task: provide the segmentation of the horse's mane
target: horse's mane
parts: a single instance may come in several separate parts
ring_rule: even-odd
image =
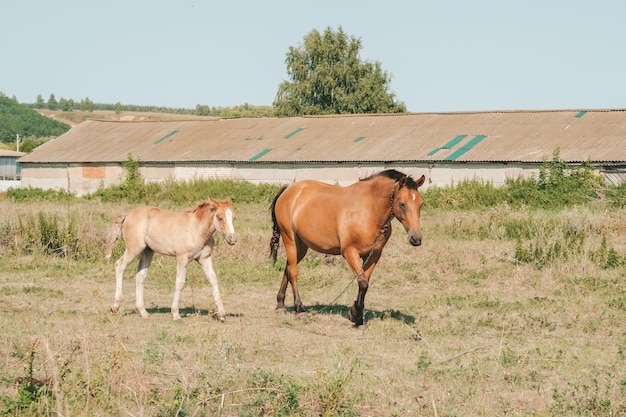
[[[210,203],[208,200],[203,200],[205,201],[198,202],[196,206],[193,208],[191,208],[183,211],[188,212],[194,213],[198,210],[202,208]]]
[[[384,177],[392,179],[395,181],[399,181],[406,177],[406,187],[412,189],[418,189],[418,186],[416,182],[412,177],[394,169],[389,169],[371,175],[361,180],[362,181],[368,181],[374,178],[379,177]]]

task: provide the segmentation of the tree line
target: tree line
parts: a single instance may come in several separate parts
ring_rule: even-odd
[[[15,98],[9,98],[0,94],[0,141],[5,144],[11,144],[13,149],[17,149],[17,142],[19,139],[19,150],[27,153],[50,138],[56,137],[68,131],[70,126],[61,122],[41,115],[27,106],[19,103]]]
[[[85,111],[99,110],[157,112],[223,117],[257,117],[373,113],[395,113],[407,111],[405,104],[396,100],[395,95],[390,89],[392,75],[384,70],[380,62],[363,61],[359,54],[363,44],[360,39],[345,33],[340,26],[336,31],[329,27],[322,33],[314,29],[306,35],[298,46],[289,47],[285,60],[288,78],[280,84],[272,106],[254,106],[247,104],[231,108],[210,106],[199,103],[194,109],[131,105],[95,103],[87,97],[77,102],[72,99],[61,98],[57,100],[54,94],[50,94],[46,102],[39,94],[32,106],[36,109],[71,111],[78,109]]]

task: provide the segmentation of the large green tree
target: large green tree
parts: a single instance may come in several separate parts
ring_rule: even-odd
[[[404,103],[395,101],[395,94],[389,91],[391,75],[383,70],[379,62],[362,61],[358,55],[362,45],[360,39],[346,34],[341,27],[335,32],[329,26],[322,34],[314,29],[304,37],[303,42],[297,47],[290,47],[285,59],[289,80],[280,83],[274,104],[277,115],[282,116],[329,114],[383,113],[407,112]]]

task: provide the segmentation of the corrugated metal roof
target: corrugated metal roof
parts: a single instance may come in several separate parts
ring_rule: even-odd
[[[143,162],[174,161],[283,162],[327,161],[332,162],[423,161],[490,162],[541,162],[559,148],[561,158],[566,161],[626,162],[626,110],[577,110],[555,111],[522,111],[400,114],[315,117],[230,119],[140,122],[86,121],[20,159],[21,163],[76,163],[118,162],[127,159],[129,153]]]
[[[13,157],[17,158],[26,155],[26,153],[25,152],[21,152],[9,150],[0,149],[0,157]]]

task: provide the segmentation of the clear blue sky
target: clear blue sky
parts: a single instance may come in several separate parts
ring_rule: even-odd
[[[536,0],[517,1],[497,0],[410,0],[406,1],[332,0],[299,1],[118,0],[12,0],[0,4],[0,92],[24,102],[34,102],[39,93],[47,101],[49,94],[78,101],[88,97],[95,102],[194,108],[198,104],[213,106],[232,106],[241,104],[272,105],[279,83],[287,77],[285,59],[289,46],[298,46],[309,31],[342,27],[347,34],[362,39],[361,60],[378,61],[392,77],[390,88],[411,112],[539,109],[626,108],[626,1]]]

